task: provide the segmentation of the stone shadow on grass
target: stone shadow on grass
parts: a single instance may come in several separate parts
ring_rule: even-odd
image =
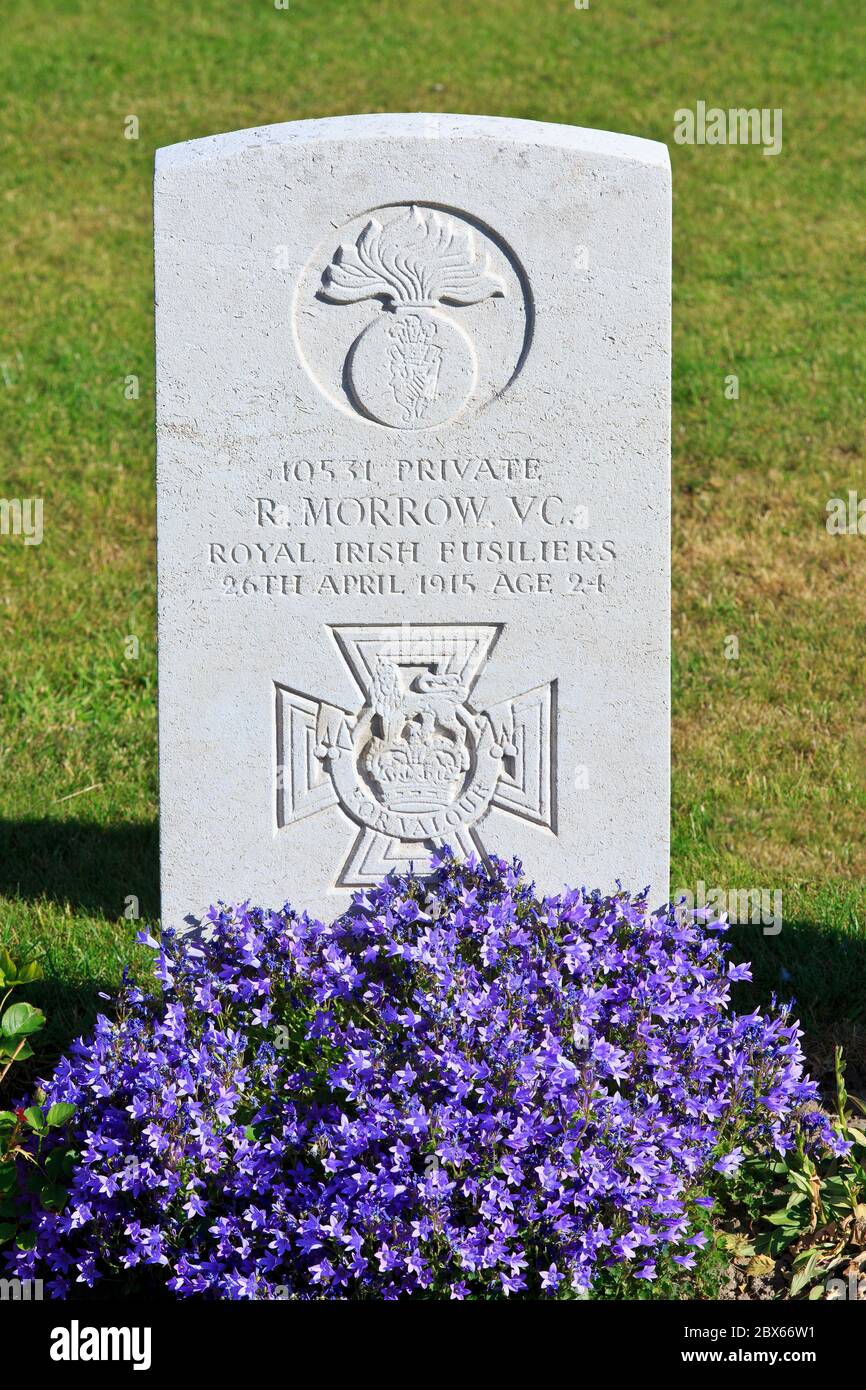
[[[794,999],[794,1012],[805,1032],[804,1044],[812,1075],[819,1081],[826,1096],[834,1089],[834,1051],[837,1044],[843,1046],[849,1091],[866,1099],[866,934],[855,930],[840,931],[824,921],[785,918],[779,935],[764,935],[760,927],[732,927],[729,937],[734,960],[751,962],[754,982],[733,987],[733,1006],[743,1011],[753,1008],[765,1009],[774,993],[782,1003]]]
[[[153,921],[159,914],[158,843],[158,823],[154,821],[107,826],[76,820],[53,820],[45,818],[24,821],[0,820],[0,894],[29,900],[46,899],[115,921],[124,917],[130,897],[138,900],[138,916],[143,921]]]

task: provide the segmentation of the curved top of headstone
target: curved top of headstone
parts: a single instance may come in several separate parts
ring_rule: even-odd
[[[197,922],[207,902],[282,903],[286,897],[328,922],[391,870],[424,869],[434,847],[520,858],[546,893],[571,878],[609,891],[618,879],[667,900],[669,872],[670,163],[665,145],[630,136],[525,120],[449,114],[369,114],[293,122],[198,139],[158,151],[155,200],[162,910],[165,923]]]
[[[330,141],[341,142],[388,137],[433,140],[459,135],[465,138],[571,149],[591,156],[623,159],[646,165],[669,166],[667,145],[635,136],[569,125],[506,117],[435,113],[374,113],[293,121],[239,130],[174,144],[156,150],[157,166],[162,169],[212,158],[231,157],[269,146],[303,142]]]

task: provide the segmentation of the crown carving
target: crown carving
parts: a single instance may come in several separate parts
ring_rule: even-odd
[[[365,761],[366,770],[377,783],[385,805],[394,810],[419,811],[450,805],[456,796],[462,771],[461,753],[451,738],[438,734],[426,735],[419,724],[410,724],[406,737],[387,744],[378,739]]]

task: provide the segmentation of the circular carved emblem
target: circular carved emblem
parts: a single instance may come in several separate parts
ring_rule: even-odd
[[[330,761],[331,776],[343,807],[362,825],[402,840],[438,836],[477,820],[490,804],[502,770],[503,750],[488,719],[467,707],[468,690],[457,675],[435,671],[417,678],[407,690],[401,686],[397,666],[382,655],[377,660],[368,704],[358,714],[350,744],[320,750]]]
[[[318,386],[336,405],[389,428],[411,430],[430,428],[455,420],[471,405],[481,405],[504,389],[516,373],[528,349],[531,317],[525,278],[512,252],[495,236],[458,212],[416,204],[383,208],[355,219],[321,245],[306,269],[297,290],[294,321],[296,341],[302,361]]]
[[[459,326],[438,310],[401,305],[393,313],[380,315],[357,338],[346,361],[350,394],[360,410],[385,426],[415,429],[442,423],[456,416],[467,402],[475,386],[477,367],[472,342]]]
[[[492,808],[555,831],[555,681],[540,685],[485,707],[476,704],[473,690],[500,632],[502,624],[353,624],[329,629],[364,698],[359,708],[349,709],[276,683],[277,823],[281,830],[338,805],[358,832],[336,881],[343,887],[373,886],[390,868],[420,860],[434,845],[446,843],[486,856],[480,825]]]

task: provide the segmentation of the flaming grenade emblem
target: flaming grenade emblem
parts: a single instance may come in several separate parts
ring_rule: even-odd
[[[551,830],[554,826],[553,748],[555,737],[555,681],[483,709],[474,704],[471,691],[499,635],[500,625],[334,627],[331,631],[365,697],[361,708],[352,712],[276,683],[277,824],[283,829],[337,804],[359,831],[336,886],[359,887],[374,883],[390,868],[427,859],[430,848],[447,841],[465,852],[485,853],[478,824],[494,807]]]
[[[341,245],[323,275],[320,296],[336,304],[350,304],[370,298],[382,300],[383,312],[357,336],[346,359],[345,378],[354,403],[361,412],[381,424],[406,429],[430,427],[455,417],[476,388],[477,363],[472,342],[459,324],[440,305],[468,306],[506,293],[505,282],[491,271],[486,253],[480,261],[471,227],[439,212],[411,206],[384,224],[372,217],[353,244]]]

